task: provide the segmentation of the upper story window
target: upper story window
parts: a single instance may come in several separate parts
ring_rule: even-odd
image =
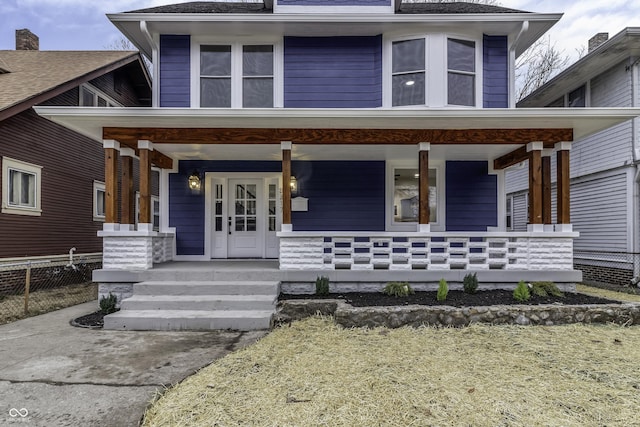
[[[449,38],[447,41],[448,85],[448,104],[452,105],[471,106],[475,106],[475,87],[476,83],[475,68],[476,59],[475,56],[475,42],[471,41],[454,39]]]
[[[200,76],[199,103],[200,107],[226,108],[271,108],[275,106],[275,86],[274,45],[246,44],[236,44],[221,45],[200,45],[200,63],[199,70]]]
[[[422,105],[426,103],[426,68],[425,39],[404,40],[392,43],[392,106]]]
[[[103,93],[96,88],[88,84],[84,84],[80,86],[80,98],[79,100],[80,106],[97,107],[116,107],[123,106]]]
[[[550,103],[545,106],[547,107],[572,107],[574,108],[587,107],[587,85],[582,85],[572,91],[561,96],[555,100]]]
[[[477,83],[479,63],[480,60],[476,41],[447,37],[441,34],[433,34],[420,37],[406,38],[391,41],[387,46],[387,55],[390,55],[390,69],[387,73],[386,105],[394,107],[399,106],[428,106],[432,107],[455,106],[467,106],[474,107],[480,103]]]

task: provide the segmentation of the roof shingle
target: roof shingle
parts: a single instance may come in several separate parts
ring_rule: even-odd
[[[97,70],[133,56],[137,56],[138,52],[124,51],[48,51],[0,50],[0,66],[9,72],[0,74],[0,111],[16,105]]]

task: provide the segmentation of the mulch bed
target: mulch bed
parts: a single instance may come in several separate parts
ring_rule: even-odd
[[[104,324],[104,314],[101,310],[82,316],[72,320],[71,325],[73,326],[92,329],[98,329],[103,328]]]
[[[278,300],[325,299],[341,299],[355,307],[417,305],[435,306],[444,305],[458,307],[525,304],[530,305],[552,304],[573,305],[596,304],[620,304],[620,302],[577,293],[566,293],[564,297],[540,297],[532,294],[530,301],[520,302],[514,300],[512,291],[498,290],[480,291],[475,294],[468,294],[461,291],[450,291],[445,302],[436,301],[436,291],[424,292],[416,292],[412,295],[401,297],[390,296],[379,292],[353,293],[338,293],[320,297],[313,294],[281,294]]]

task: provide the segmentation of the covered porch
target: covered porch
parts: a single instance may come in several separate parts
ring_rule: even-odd
[[[334,271],[359,277],[367,272],[381,279],[388,274],[398,281],[402,270],[408,277],[432,271],[439,276],[450,270],[452,277],[471,271],[486,271],[486,280],[501,281],[492,273],[514,272],[520,281],[523,272],[556,272],[555,281],[579,282],[579,272],[573,271],[573,232],[570,220],[570,170],[569,155],[572,141],[634,117],[635,111],[620,109],[365,110],[236,110],[232,111],[168,109],[67,109],[56,107],[41,107],[39,113],[102,141],[105,148],[106,218],[104,229],[104,270],[151,270],[168,261],[205,261],[214,258],[231,258],[226,251],[216,252],[216,231],[220,239],[240,230],[216,210],[217,184],[237,174],[254,179],[259,161],[262,173],[269,172],[270,181],[264,179],[265,208],[271,181],[275,187],[273,223],[266,216],[262,223],[273,235],[276,252],[263,251],[257,258],[278,258],[278,271],[304,274]],[[385,173],[382,197],[386,199],[380,222],[372,226],[347,228],[317,221],[311,227],[300,218],[318,199],[303,197],[304,177],[295,172],[312,161],[382,162]],[[527,232],[511,232],[505,223],[504,169],[529,159],[529,224]],[[491,221],[473,221],[482,214],[474,205],[455,195],[477,191],[473,176],[453,189],[455,162],[480,164],[493,183],[486,198],[495,208]],[[392,165],[416,172],[415,217],[396,222],[392,189],[396,170]],[[187,191],[200,190],[200,203],[188,198],[194,229],[174,227],[177,208],[169,204],[179,184]],[[149,177],[152,165],[162,169],[160,231],[152,230]],[[137,227],[132,218],[131,176],[128,163],[137,157],[140,163],[140,203]],[[556,156],[556,221],[552,224],[551,156]],[[202,246],[193,250],[181,241],[181,233],[203,234]],[[233,169],[231,163],[216,171],[217,162],[250,162]],[[118,155],[127,159],[118,173]],[[251,222],[245,210],[244,227]],[[349,224],[367,216],[364,211]],[[377,180],[370,187],[381,186]]]

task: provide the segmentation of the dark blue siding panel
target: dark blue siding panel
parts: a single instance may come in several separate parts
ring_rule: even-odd
[[[385,196],[384,192],[385,178],[385,162],[373,162],[322,161],[313,162],[293,161],[292,170],[298,181],[299,195],[309,198],[309,212],[292,212],[293,229],[297,231],[323,230],[340,231],[384,231],[385,223]],[[176,246],[178,255],[204,255],[205,196],[203,190],[198,194],[193,194],[187,187],[188,176],[196,169],[202,176],[207,172],[281,172],[281,161],[179,161],[179,173],[169,174],[169,225],[176,228]]]
[[[381,161],[313,161],[309,162],[293,161],[292,170],[298,181],[299,195],[309,198],[307,212],[292,212],[293,231],[385,231],[385,163]]]
[[[197,194],[193,194],[187,187],[188,177],[196,168],[202,176],[207,172],[274,172],[281,171],[281,162],[277,161],[179,161],[179,173],[169,174],[169,225],[176,228],[176,246],[178,255],[204,255],[205,205],[204,190]]]
[[[373,108],[382,106],[382,36],[371,37],[285,37],[284,44],[284,106],[288,108]]]
[[[484,108],[507,108],[509,104],[508,51],[507,36],[489,36],[485,35],[483,39],[483,104]]]
[[[160,35],[160,107],[190,107],[190,35]]]
[[[278,0],[278,5],[283,6],[357,6],[391,6],[391,0]]]
[[[446,161],[446,231],[487,231],[487,227],[497,226],[497,176],[488,174],[488,165],[486,161]]]

